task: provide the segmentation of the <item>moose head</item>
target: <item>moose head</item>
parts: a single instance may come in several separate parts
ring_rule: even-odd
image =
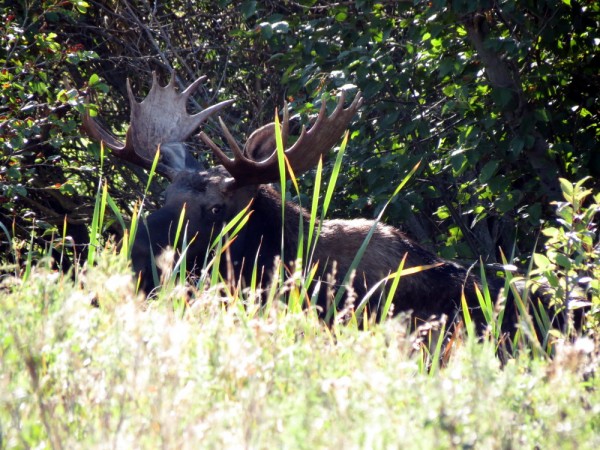
[[[187,260],[193,264],[200,257],[204,257],[211,238],[218,234],[220,228],[253,200],[262,186],[279,180],[279,169],[275,145],[275,123],[271,123],[254,131],[241,149],[221,119],[219,119],[225,137],[234,155],[232,160],[203,132],[199,135],[222,165],[206,169],[186,150],[185,141],[207,118],[233,103],[229,100],[221,102],[193,115],[186,113],[186,102],[206,77],[200,77],[181,93],[176,92],[174,74],[166,87],[160,86],[154,72],[152,86],[146,98],[140,104],[136,101],[128,79],[127,88],[131,111],[130,123],[124,144],[90,115],[84,116],[83,125],[90,136],[104,143],[117,157],[147,169],[151,168],[156,152],[160,150],[160,159],[155,170],[171,182],[166,191],[164,206],[148,216],[146,223],[141,226],[137,234],[132,251],[133,268],[141,277],[143,290],[150,291],[155,284],[151,274],[152,258],[173,243],[177,223],[184,206],[187,225],[187,235],[194,238],[194,245],[187,250]],[[361,94],[356,95],[349,107],[344,108],[344,93],[332,114],[327,115],[325,101],[314,124],[309,130],[303,129],[299,137],[293,145],[287,146],[290,126],[288,110],[284,110],[281,131],[287,159],[295,174],[303,173],[316,165],[319,159],[338,141],[362,103]],[[235,245],[234,250],[247,243]]]
[[[151,91],[141,103],[136,102],[128,81],[127,87],[131,108],[131,119],[124,144],[89,116],[84,117],[84,127],[90,135],[112,149],[115,156],[148,169],[160,148],[160,158],[156,170],[170,181],[162,207],[148,216],[146,222],[138,228],[132,252],[132,267],[141,279],[141,286],[148,294],[156,285],[151,273],[152,257],[173,244],[177,224],[184,209],[188,236],[194,238],[187,251],[188,268],[205,260],[210,243],[226,223],[248,205],[251,213],[245,226],[228,248],[228,270],[233,268],[236,279],[248,283],[258,268],[263,285],[268,283],[275,259],[280,258],[286,264],[294,262],[299,239],[299,222],[307,230],[310,225],[308,212],[290,201],[282,205],[281,195],[269,185],[280,180],[274,122],[252,132],[241,148],[220,118],[224,137],[233,155],[232,159],[202,131],[199,136],[221,165],[206,169],[186,150],[185,141],[208,117],[231,105],[231,100],[223,101],[193,115],[186,113],[186,102],[202,81],[202,76],[181,93],[176,92],[173,76],[167,86],[161,88],[154,73]],[[325,311],[331,306],[331,298],[327,293],[335,292],[368,234],[372,235],[352,278],[351,289],[359,299],[391,273],[395,272],[404,258],[404,269],[417,268],[412,275],[403,276],[394,298],[394,312],[411,310],[415,318],[427,320],[431,315],[455,317],[461,306],[461,299],[464,293],[474,321],[485,323],[476,293],[480,280],[455,262],[442,259],[410,239],[396,228],[365,219],[348,220],[324,220],[312,257],[318,264],[317,278],[329,286],[318,294],[318,306]],[[362,104],[360,92],[346,108],[343,92],[333,113],[327,114],[325,101],[311,129],[303,128],[297,140],[288,146],[290,123],[287,108],[284,108],[281,132],[286,157],[294,173],[299,174],[310,169],[337,143]],[[514,303],[508,302],[504,323],[513,327],[515,318]],[[381,296],[371,296],[368,306],[371,311],[380,311]],[[503,282],[488,280],[493,295],[497,294]],[[282,206],[286,209],[282,218]]]

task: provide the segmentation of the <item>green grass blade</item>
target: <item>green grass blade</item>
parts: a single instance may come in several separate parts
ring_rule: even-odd
[[[253,202],[251,200],[248,205],[233,217],[221,230],[218,235],[214,238],[209,250],[212,250],[219,245],[218,244],[227,234],[231,238],[235,237],[241,230],[245,225],[249,219],[253,211],[249,211]],[[233,229],[232,233],[229,232]]]
[[[33,262],[34,243],[36,234],[34,229],[32,229],[28,252],[27,254],[27,258],[25,266],[25,270],[22,277],[24,282],[28,281],[32,270]]]
[[[123,246],[121,252],[126,255],[130,259],[131,257],[131,253],[137,232],[139,223],[141,218],[143,203],[143,199],[138,209],[138,204],[136,203],[133,210],[132,218],[129,229],[125,233],[123,242]]]
[[[148,180],[145,189],[145,193],[149,192],[150,186],[156,172],[156,168],[159,160],[160,158],[160,145],[159,145],[154,157],[152,165],[148,174]]]
[[[408,253],[406,253],[401,260],[399,264],[396,272],[393,276],[392,281],[389,292],[387,293],[386,300],[383,307],[381,315],[381,322],[386,318],[388,314],[396,292],[401,278],[404,266]]]
[[[281,235],[280,252],[282,258],[284,258],[285,226],[284,228],[285,220],[286,188],[286,162],[285,150],[283,144],[281,129],[280,123],[277,110],[275,112],[275,126],[276,148],[280,178],[281,196],[282,207],[281,211],[282,231]],[[284,264],[280,264],[279,281],[283,283],[284,275]]]
[[[429,372],[429,376],[432,377],[436,375],[439,371],[440,363],[442,359],[441,356],[442,348],[444,341],[446,330],[446,323],[442,321],[442,326],[437,335],[436,343],[433,355],[431,357],[431,364]]]
[[[107,184],[100,179],[94,209],[91,226],[87,262],[91,267],[94,263],[99,244],[99,238],[102,228],[108,193]]]
[[[118,206],[110,194],[108,194],[106,199],[107,203],[111,210],[114,214],[121,227],[123,231],[127,231],[127,227],[122,215],[122,214]]]
[[[315,182],[315,187],[317,191],[313,196],[313,203],[311,211],[310,227],[309,232],[311,236],[307,245],[308,265],[312,264],[312,257],[320,235],[322,223],[326,216],[332,199],[336,184],[340,171],[343,158],[347,144],[349,135],[346,131],[335,161],[324,198],[321,213],[320,220],[316,231],[316,235],[313,240],[314,225],[316,221],[316,213],[318,205],[318,197],[320,194],[320,189],[322,173],[322,161],[320,158],[317,168],[317,172]]]
[[[177,248],[179,242],[180,234],[184,227],[184,221],[185,221],[187,205],[185,204],[184,204],[181,210],[178,222],[176,229],[174,240],[172,244],[173,248]]]
[[[339,175],[344,154],[346,149],[349,136],[349,132],[346,132],[343,139],[336,157],[330,178],[328,184],[327,190],[324,198],[321,219],[325,218],[329,208],[331,200],[332,199],[336,184]]]
[[[468,338],[474,338],[476,333],[475,327],[472,319],[469,307],[467,303],[466,297],[463,290],[461,293],[461,303],[463,319],[467,333]],[[475,285],[476,294],[480,295],[479,288]]]
[[[475,291],[478,301],[478,302],[487,325],[491,328],[492,336],[497,339],[499,336],[501,322],[497,322],[495,315],[495,305],[491,298],[491,295],[484,267],[483,261],[480,259],[480,273],[481,289],[475,284]]]
[[[211,271],[210,286],[215,286],[219,283],[220,279],[220,263],[222,255],[223,242],[222,238],[217,241],[215,255],[212,262],[211,260],[212,269]]]
[[[355,309],[357,315],[362,314],[363,311],[371,297],[376,294],[380,287],[384,285],[390,280],[404,276],[410,275],[437,267],[443,265],[443,263],[437,263],[429,265],[415,266],[406,269],[402,269],[401,271],[392,273],[380,280],[372,286],[370,288],[368,292],[364,295],[359,304]],[[391,298],[393,299],[393,295]]]
[[[188,239],[187,232],[188,228],[186,225],[184,232],[182,243],[182,250],[175,268],[175,273],[179,273],[179,281],[180,285],[184,286],[186,281],[187,275],[187,254],[188,250],[195,240],[193,236],[188,244]]]
[[[321,213],[321,219],[319,223],[314,244],[312,244],[312,249],[309,255],[311,255],[308,261],[312,261],[312,255],[317,244],[318,239],[320,235],[322,223],[326,216],[331,202],[341,167],[341,165],[347,144],[349,135],[346,131],[342,143],[336,157],[323,202],[323,205]]]
[[[160,286],[160,281],[156,264],[156,256],[154,253],[153,248],[150,244],[149,249],[150,255],[150,265],[153,282],[154,286]],[[141,217],[143,224],[142,230],[146,231],[148,239],[148,242],[151,242],[149,231],[145,217]],[[135,235],[132,230],[132,234],[130,237],[130,243]],[[131,246],[129,249],[129,253],[131,253]],[[140,214],[136,217],[140,218]]]
[[[320,190],[321,185],[322,171],[323,166],[321,157],[318,162],[315,177],[310,214],[307,242],[306,246],[307,250],[306,254],[311,255],[311,251],[314,231],[318,210]]]

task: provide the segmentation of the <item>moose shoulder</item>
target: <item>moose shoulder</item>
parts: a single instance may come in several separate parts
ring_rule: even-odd
[[[286,202],[283,220],[281,197],[269,184],[280,180],[273,122],[254,131],[241,149],[221,120],[223,134],[233,154],[231,159],[203,131],[199,136],[222,164],[206,169],[187,152],[184,143],[205,119],[233,102],[225,101],[190,116],[186,111],[186,102],[203,78],[197,80],[180,94],[176,91],[173,77],[167,87],[160,87],[154,74],[153,84],[147,97],[140,104],[136,101],[128,84],[132,120],[124,144],[92,118],[84,117],[84,127],[92,137],[103,141],[117,156],[148,169],[159,146],[162,154],[156,170],[170,181],[163,206],[148,216],[146,223],[139,228],[132,253],[133,268],[141,277],[143,290],[150,292],[155,286],[151,273],[152,257],[173,243],[176,228],[184,205],[188,236],[196,236],[187,251],[188,267],[204,262],[210,243],[228,221],[249,205],[252,210],[247,223],[228,249],[228,266],[233,268],[236,279],[249,281],[256,264],[264,286],[269,283],[270,273],[278,256],[286,263],[293,262],[297,252],[299,223],[304,220],[304,231],[311,225],[307,212],[294,203]],[[463,292],[474,319],[481,324],[485,321],[480,310],[475,287],[480,281],[460,265],[440,258],[410,239],[396,228],[378,223],[353,277],[352,288],[359,299],[381,280],[397,269],[401,260],[406,257],[404,267],[429,266],[426,270],[402,277],[394,299],[394,312],[411,310],[415,318],[424,320],[445,314],[452,318],[459,311]],[[296,175],[309,170],[337,143],[362,104],[360,92],[346,108],[343,92],[334,111],[328,116],[324,101],[316,121],[308,130],[303,128],[295,143],[288,146],[289,118],[285,108],[281,128],[286,157]],[[323,220],[312,260],[319,263],[318,277],[324,282],[341,283],[357,252],[374,224],[372,220]],[[515,322],[514,307],[509,303],[505,316],[505,325],[509,330]],[[325,311],[331,304],[325,293],[335,291],[321,287],[319,306]],[[379,310],[379,296],[372,296],[369,304],[370,312]],[[491,294],[498,294],[500,282],[491,282]],[[283,232],[284,254],[280,256]]]

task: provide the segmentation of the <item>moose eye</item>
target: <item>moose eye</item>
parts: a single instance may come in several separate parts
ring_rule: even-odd
[[[218,214],[222,211],[223,207],[220,205],[215,205],[211,207],[210,210],[213,215],[217,215]]]

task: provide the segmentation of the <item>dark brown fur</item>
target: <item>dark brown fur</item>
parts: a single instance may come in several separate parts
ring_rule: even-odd
[[[154,170],[170,180],[164,206],[152,214],[139,227],[132,250],[133,269],[141,276],[141,286],[148,294],[157,283],[152,274],[153,258],[173,243],[181,212],[185,210],[186,228],[179,241],[192,242],[186,250],[188,267],[201,266],[208,260],[207,249],[225,224],[251,202],[251,218],[230,246],[222,270],[228,272],[232,266],[234,278],[247,283],[256,264],[262,276],[262,287],[268,286],[275,259],[280,257],[286,265],[293,264],[297,254],[299,222],[307,234],[309,223],[306,211],[292,203],[286,203],[284,224],[281,218],[281,197],[268,183],[280,180],[279,154],[275,152],[276,123],[268,124],[250,134],[242,150],[222,121],[221,127],[233,156],[233,160],[203,132],[198,135],[222,165],[205,170],[186,149],[185,142],[201,123],[234,102],[228,99],[192,115],[187,112],[187,102],[204,78],[198,78],[182,92],[177,90],[174,73],[167,87],[159,86],[157,74],[153,74],[152,86],[144,101],[138,103],[128,82],[127,87],[131,110],[131,121],[124,143],[88,114],[84,115],[83,124],[90,136],[105,143],[120,158],[150,170],[158,147],[161,155]],[[433,315],[454,317],[460,308],[463,290],[474,320],[480,324],[484,323],[475,292],[479,280],[458,264],[441,259],[409,239],[397,229],[383,224],[378,224],[353,278],[352,288],[359,301],[381,280],[397,270],[400,262],[406,257],[405,267],[430,266],[413,274],[403,276],[394,299],[394,312],[412,310],[416,318],[425,320]],[[286,160],[297,175],[311,169],[338,142],[362,104],[362,96],[357,92],[349,106],[345,107],[345,91],[341,89],[336,108],[328,115],[325,100],[311,128],[302,130],[298,138],[288,147],[287,142],[294,125],[289,119],[289,109],[285,107],[280,129]],[[322,288],[318,297],[321,308],[325,313],[331,304],[326,292],[337,290],[374,223],[365,219],[350,220],[329,220],[322,223],[320,236],[311,259],[319,264],[319,278],[334,285]],[[379,312],[381,299],[378,294],[369,299],[368,312]],[[505,322],[510,330],[515,317],[513,305],[509,303]],[[500,282],[492,282],[492,297],[496,296]],[[285,254],[280,256],[283,232]]]
[[[256,260],[265,287],[269,283],[275,259],[280,255],[282,228],[285,237],[283,261],[289,266],[294,262],[297,250],[299,221],[302,216],[305,236],[308,232],[309,222],[307,212],[294,203],[286,202],[285,227],[281,221],[281,195],[270,186],[264,185],[254,188],[244,187],[238,192],[221,192],[219,186],[225,176],[221,169],[215,168],[207,172],[182,174],[169,188],[165,206],[148,217],[148,231],[141,229],[136,240],[132,257],[135,270],[142,273],[143,287],[148,291],[155,286],[149,276],[150,262],[148,249],[152,248],[155,255],[172,241],[174,225],[185,202],[189,221],[188,236],[197,234],[196,241],[188,251],[188,266],[203,264],[210,238],[216,235],[224,223],[236,214],[252,199],[252,213],[248,222],[229,249],[229,259],[236,280],[241,278],[243,283],[249,281]],[[473,287],[480,281],[460,265],[440,258],[408,238],[396,228],[379,223],[354,275],[352,287],[359,302],[367,291],[383,278],[395,271],[406,253],[405,267],[440,265],[402,277],[394,302],[394,311],[412,311],[416,320],[424,320],[444,314],[453,319],[460,308],[461,294],[464,290],[472,315],[477,322],[484,323]],[[323,222],[319,239],[313,257],[313,262],[319,261],[319,277],[325,282],[335,264],[335,283],[340,284],[374,222],[366,219],[350,220],[327,220]],[[318,304],[324,312],[332,301],[326,297],[327,287],[322,285]],[[377,312],[382,308],[380,295],[373,295],[369,303],[368,312]],[[218,206],[220,212],[214,217],[210,217],[213,206]],[[497,283],[492,283],[492,295],[498,294]],[[340,286],[333,286],[334,291]]]

